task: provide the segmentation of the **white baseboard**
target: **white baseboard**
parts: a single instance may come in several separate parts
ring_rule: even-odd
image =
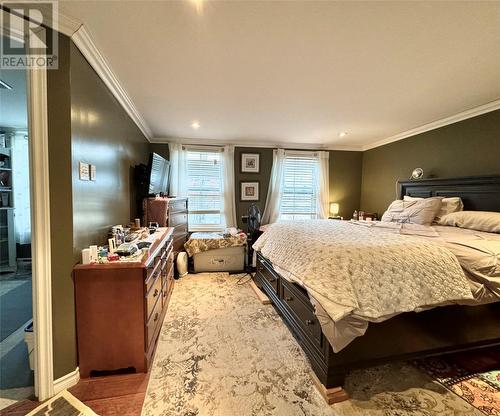
[[[55,380],[54,381],[54,394],[56,394],[77,384],[80,379],[79,368],[77,367],[74,371],[63,376]]]

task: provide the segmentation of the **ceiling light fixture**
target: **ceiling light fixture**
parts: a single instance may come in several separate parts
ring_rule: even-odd
[[[200,128],[200,123],[197,121],[193,121],[191,125],[192,128],[196,130]]]
[[[339,137],[343,137],[347,136],[347,132],[340,132],[339,135]]]
[[[5,82],[0,79],[0,89],[5,89],[12,90],[12,86],[11,86]]]
[[[196,11],[198,15],[202,15],[203,13],[203,0],[191,0],[191,2],[195,7]]]

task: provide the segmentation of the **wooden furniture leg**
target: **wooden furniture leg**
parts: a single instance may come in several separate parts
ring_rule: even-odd
[[[347,400],[349,399],[349,395],[347,393],[342,387],[338,387],[326,388],[320,381],[314,372],[310,370],[310,375],[316,387],[319,392],[329,405]]]

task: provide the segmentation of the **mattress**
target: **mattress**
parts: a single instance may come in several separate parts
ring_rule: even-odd
[[[465,281],[470,291],[470,296],[441,302],[427,305],[423,304],[413,310],[418,311],[428,309],[432,307],[455,303],[468,305],[489,303],[500,300],[500,267],[499,263],[500,251],[500,235],[459,229],[452,227],[427,227],[407,225],[398,230],[399,225],[378,223],[376,227],[386,227],[394,232],[411,235],[411,241],[416,245],[431,241],[437,252],[438,246],[443,247],[454,255],[462,269],[454,272],[461,274]],[[304,284],[287,270],[279,267],[274,260],[270,259],[278,273],[289,280],[300,284],[305,287],[316,310],[316,314],[325,334],[335,351],[340,351],[355,338],[364,334],[370,322],[379,322],[392,317],[388,315],[380,318],[372,318],[353,313],[346,314],[340,317],[333,314],[326,295],[308,289],[308,283]],[[352,223],[341,227],[348,227],[356,233],[360,233]],[[366,262],[368,266],[373,265],[373,259],[367,258]],[[348,268],[352,266],[348,262],[344,262],[344,266]],[[348,240],[344,243],[352,245],[352,241]],[[401,291],[401,287],[395,287],[395,291]],[[344,255],[349,255],[349,246]],[[356,224],[363,228],[367,224]],[[431,286],[423,290],[434,290]],[[373,231],[366,231],[367,236]],[[375,225],[370,223],[367,228]],[[434,278],[439,279],[439,273]],[[418,273],[414,274],[418,279]],[[330,260],[335,261],[335,257]]]

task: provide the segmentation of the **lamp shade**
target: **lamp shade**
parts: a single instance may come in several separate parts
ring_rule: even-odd
[[[330,203],[330,213],[333,215],[338,215],[339,211],[339,204],[334,202]]]

